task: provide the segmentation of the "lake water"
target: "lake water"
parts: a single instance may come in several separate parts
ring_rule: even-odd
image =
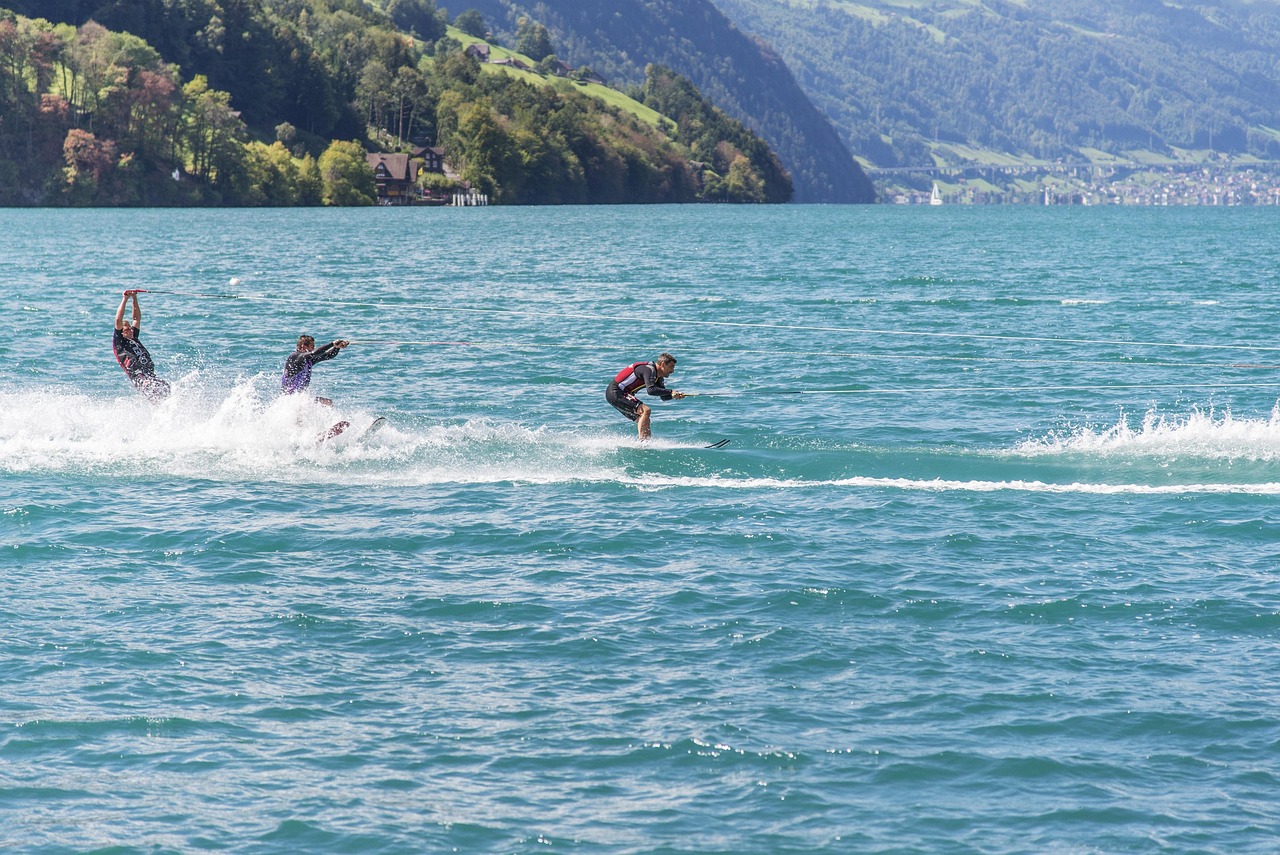
[[[34,852],[946,852],[1272,852],[1280,835],[1280,514],[1280,232],[1271,209],[704,207],[229,211],[0,211],[0,277],[11,329],[0,355],[0,848]],[[669,386],[699,396],[654,404],[654,441],[643,445],[602,393],[620,367],[668,350],[680,359]],[[111,323],[122,288],[143,288],[143,338],[175,394],[157,407],[134,393],[110,353]],[[301,333],[356,342],[314,371],[313,391],[336,401],[332,410],[278,395],[280,367]],[[338,418],[353,428],[331,443],[314,439]],[[389,426],[365,439],[356,435],[379,414]]]

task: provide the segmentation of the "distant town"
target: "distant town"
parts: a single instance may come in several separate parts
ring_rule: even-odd
[[[894,204],[1024,204],[1047,205],[1226,206],[1280,205],[1280,163],[1223,160],[1196,164],[1146,165],[1102,165],[1087,163],[1046,166],[1007,167],[925,168],[894,170],[867,170],[878,188],[883,202]],[[911,186],[903,186],[905,174],[912,174]]]

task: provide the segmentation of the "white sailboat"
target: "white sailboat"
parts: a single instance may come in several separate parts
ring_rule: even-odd
[[[939,206],[944,204],[937,181],[936,180],[933,184],[929,202],[930,206]]]

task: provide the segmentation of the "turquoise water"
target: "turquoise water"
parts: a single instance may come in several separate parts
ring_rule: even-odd
[[[329,211],[0,211],[0,273],[12,330],[0,349],[0,847],[33,852],[984,852],[1243,852],[1275,849],[1280,649],[1280,414],[1280,255],[1275,213],[1265,209],[769,208],[692,207]],[[669,386],[701,396],[657,404],[649,445],[602,400],[605,383],[622,365],[666,350],[681,359]],[[133,393],[109,352],[111,319],[123,287],[165,291],[142,296],[144,340],[176,393],[156,408]],[[281,363],[302,333],[357,342],[315,371],[313,390],[336,401],[332,411],[275,397]],[[340,417],[354,429],[330,444],[313,439]],[[378,414],[390,425],[364,440],[353,435]]]

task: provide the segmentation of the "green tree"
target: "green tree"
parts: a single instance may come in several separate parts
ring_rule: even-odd
[[[141,69],[130,75],[130,84],[123,96],[128,113],[124,136],[130,140],[133,148],[143,162],[142,167],[154,166],[166,172],[174,165],[178,126],[180,117],[179,93],[176,71],[167,68],[159,72]]]
[[[358,142],[333,141],[319,158],[319,169],[323,184],[323,201],[326,206],[367,206],[376,204],[376,185],[373,172],[368,165],[363,146]]]
[[[367,124],[381,131],[386,130],[388,101],[393,78],[386,65],[379,60],[371,59],[365,65],[361,72],[356,90],[357,100]]]
[[[390,0],[387,6],[387,12],[393,23],[402,30],[412,33],[425,42],[431,43],[446,35],[447,17],[443,10],[437,10],[434,0]]]
[[[409,66],[401,66],[397,71],[391,85],[390,94],[394,99],[393,114],[397,146],[414,137],[414,123],[429,112],[434,102],[431,97],[428,83],[417,69]]]
[[[474,9],[467,9],[457,16],[454,22],[454,26],[465,34],[478,38],[485,39],[488,35],[488,31],[481,13]]]
[[[460,50],[443,53],[437,52],[433,64],[432,85],[442,91],[453,90],[477,84],[482,74],[479,61],[474,57],[467,55]]]
[[[511,141],[502,127],[495,119],[488,101],[481,101],[464,105],[457,117],[456,129],[446,146],[461,167],[460,176],[479,192],[494,195],[501,201],[501,186],[498,180],[505,160],[511,156]]]
[[[424,172],[419,175],[418,186],[427,193],[435,195],[449,195],[464,189],[461,183],[440,173]]]
[[[230,106],[230,96],[227,92],[211,89],[204,75],[198,75],[183,88],[184,104],[182,123],[189,174],[205,181],[211,186],[227,185],[233,178],[244,154],[242,141],[247,135],[244,124]]]
[[[554,50],[548,30],[543,24],[535,22],[526,17],[521,17],[518,21],[517,38],[515,46],[515,50],[538,62],[553,54]]]
[[[318,161],[308,152],[302,159],[298,169],[297,188],[297,203],[302,206],[312,207],[321,206],[324,201],[324,182]]]
[[[258,207],[270,204],[269,195],[272,191],[273,172],[266,150],[268,146],[256,140],[245,145],[239,173],[236,177],[234,198],[223,197],[224,202],[241,206]]]
[[[727,194],[732,201],[741,202],[760,203],[765,201],[765,193],[763,180],[753,167],[749,159],[740,153],[732,162],[725,180]]]
[[[253,141],[246,146],[246,151],[244,171],[248,178],[241,204],[257,206],[292,206],[299,204],[299,170],[292,156],[284,144],[278,141],[269,146],[261,142]]]

